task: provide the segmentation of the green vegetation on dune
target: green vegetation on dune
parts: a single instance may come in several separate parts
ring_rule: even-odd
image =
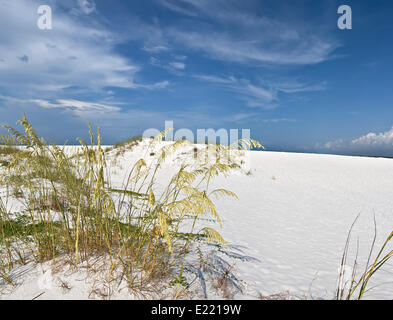
[[[116,278],[114,270],[121,270],[121,279],[125,278],[130,290],[143,290],[147,284],[158,279],[177,284],[175,298],[179,298],[186,289],[183,285],[187,258],[192,247],[198,248],[206,242],[221,244],[226,243],[218,231],[210,227],[201,227],[202,217],[208,217],[221,225],[221,219],[210,196],[235,196],[224,189],[210,190],[210,183],[215,176],[227,174],[238,165],[220,162],[220,155],[226,150],[217,147],[218,160],[213,163],[195,163],[195,167],[185,164],[180,164],[177,171],[168,182],[161,194],[155,194],[158,175],[166,158],[189,142],[177,141],[154,152],[155,162],[142,158],[132,165],[122,189],[111,187],[106,160],[106,153],[101,146],[100,131],[95,139],[90,127],[90,144],[80,139],[82,152],[69,156],[60,147],[49,145],[39,137],[25,116],[19,123],[23,127],[24,133],[5,125],[11,135],[1,139],[13,143],[0,149],[7,154],[7,163],[0,178],[1,186],[7,190],[14,190],[13,195],[24,204],[24,213],[9,213],[4,204],[0,207],[0,248],[2,262],[0,270],[3,279],[8,279],[10,270],[18,263],[25,263],[26,250],[36,262],[44,262],[65,255],[71,264],[77,266],[98,255],[109,256],[110,266],[109,278]],[[115,149],[136,145],[142,140],[139,136],[114,145]],[[164,138],[165,132],[151,141],[149,148],[153,148]],[[23,152],[13,145],[24,145]],[[190,228],[189,232],[182,231],[186,226]]]

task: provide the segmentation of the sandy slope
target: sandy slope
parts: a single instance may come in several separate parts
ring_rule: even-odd
[[[379,159],[322,155],[263,152],[251,152],[252,177],[234,176],[227,180],[226,186],[238,194],[240,202],[220,203],[219,207],[224,217],[224,236],[232,242],[247,247],[249,254],[259,259],[260,263],[238,264],[243,279],[253,283],[258,290],[268,294],[285,290],[316,297],[331,298],[335,288],[339,265],[348,230],[358,213],[360,216],[353,233],[352,254],[356,252],[356,237],[359,237],[359,262],[365,262],[373,235],[373,218],[374,212],[378,224],[379,244],[393,228],[393,199],[391,195],[393,184],[393,161],[388,159]],[[368,294],[370,298],[393,298],[393,285],[389,283]],[[391,274],[382,272],[374,284],[389,281]]]
[[[247,290],[235,298],[255,298],[260,294],[271,294],[288,291],[293,295],[329,299],[333,298],[342,253],[349,228],[358,214],[361,214],[353,232],[351,254],[355,254],[357,237],[359,241],[359,267],[362,271],[373,236],[373,217],[375,213],[378,226],[378,243],[379,245],[393,228],[393,160],[387,159],[267,152],[249,152],[251,174],[238,173],[226,178],[217,178],[213,184],[234,191],[240,199],[220,200],[216,204],[223,221],[222,234],[229,243],[238,246],[242,246],[245,254],[257,259],[251,262],[236,261],[236,269],[240,278],[248,283]],[[127,152],[117,160],[117,168],[113,168],[111,180],[120,185],[130,164],[139,158],[143,150],[138,148],[132,152]],[[393,287],[391,283],[387,283],[369,292],[366,297],[388,299],[393,297]],[[389,265],[380,273],[371,286],[390,281],[393,266]],[[161,178],[164,183],[170,176],[174,166],[169,162]],[[3,295],[3,298],[29,298],[25,295],[19,295],[15,293],[11,295]],[[23,284],[18,291],[23,293]]]

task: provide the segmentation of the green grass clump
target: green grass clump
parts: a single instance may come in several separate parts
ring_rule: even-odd
[[[15,153],[19,152],[18,148],[16,147],[17,143],[16,142],[12,137],[1,134],[0,137],[0,154],[1,156],[14,154]]]
[[[393,238],[393,231],[389,234],[379,249],[374,259],[372,259],[375,249],[377,234],[377,228],[374,216],[374,238],[369,253],[365,269],[360,276],[357,275],[358,267],[357,254],[354,262],[350,279],[346,282],[344,281],[345,277],[345,267],[347,262],[348,256],[351,232],[358,218],[357,216],[349,231],[342,258],[339,277],[335,297],[336,300],[362,300],[367,292],[372,289],[370,285],[371,280],[375,277],[376,273],[381,270],[389,261],[393,256],[393,250],[388,248],[388,246],[391,242]]]
[[[114,148],[117,148],[122,147],[128,145],[137,145],[139,141],[140,143],[142,140],[142,136],[134,136],[124,141],[119,142],[114,145]]]
[[[115,143],[113,146],[109,147],[104,151],[108,152],[113,150],[117,150],[119,155],[121,152],[126,150],[124,149],[130,149],[135,146],[139,144],[142,140],[142,136],[134,136],[126,140]]]
[[[49,145],[40,138],[25,116],[19,123],[23,127],[24,133],[5,125],[11,135],[8,140],[23,146],[23,151],[7,153],[10,157],[5,174],[0,181],[7,188],[19,188],[23,190],[24,212],[13,216],[2,205],[0,216],[3,278],[7,277],[6,271],[15,265],[14,256],[20,257],[18,261],[25,261],[26,248],[35,261],[42,262],[54,259],[59,256],[66,256],[71,264],[77,267],[97,255],[108,255],[110,263],[109,279],[120,269],[131,290],[143,290],[147,284],[158,279],[164,281],[184,278],[185,262],[192,246],[204,241],[219,243],[226,243],[216,229],[200,226],[201,217],[207,217],[221,225],[221,220],[211,197],[236,196],[226,189],[210,190],[211,181],[215,176],[227,174],[238,165],[220,162],[220,155],[214,163],[181,164],[161,193],[156,194],[157,177],[165,160],[188,142],[179,140],[154,152],[154,162],[151,157],[141,158],[131,167],[123,187],[119,189],[112,186],[106,160],[106,153],[101,146],[101,137],[99,129],[96,140],[90,127],[90,144],[79,138],[82,151],[69,157],[59,146]],[[115,149],[138,143],[140,136],[115,145]],[[151,142],[151,149],[165,136],[165,131]],[[180,296],[182,282],[178,281],[176,298]],[[228,152],[221,146],[216,148],[218,155]],[[190,228],[188,232],[182,231],[186,226]]]

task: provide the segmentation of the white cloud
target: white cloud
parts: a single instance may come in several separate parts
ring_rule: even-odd
[[[80,8],[85,14],[89,14],[95,11],[96,9],[96,5],[94,1],[92,0],[78,0],[78,4]]]
[[[274,119],[264,119],[260,120],[261,122],[270,123],[288,122],[296,122],[296,119],[290,118],[276,118]]]
[[[155,57],[150,57],[149,61],[151,65],[152,65],[156,67],[162,68],[173,74],[178,75],[184,75],[184,72],[182,72],[186,69],[186,65],[185,63],[180,61],[176,61],[168,62],[167,58],[162,60],[165,60],[163,61]]]
[[[218,76],[210,75],[195,75],[195,79],[196,78],[210,82],[220,84],[231,84],[237,81],[236,80],[234,77],[224,78]]]
[[[102,115],[110,113],[117,113],[121,111],[121,108],[107,105],[93,102],[89,102],[76,100],[72,99],[68,100],[64,99],[59,99],[54,103],[46,100],[38,99],[29,100],[43,108],[49,108],[47,109],[57,108],[61,108],[69,111],[79,117],[83,118],[87,118],[93,115],[96,117],[98,115]]]
[[[174,55],[174,58],[177,60],[183,61],[187,59],[188,57],[184,55]]]
[[[153,84],[143,84],[135,82],[135,75],[142,69],[129,59],[116,53],[114,46],[126,40],[111,32],[96,21],[92,22],[88,17],[82,19],[55,9],[56,14],[52,16],[53,20],[53,29],[48,31],[39,30],[36,25],[37,19],[37,8],[40,2],[35,0],[2,0],[0,4],[0,20],[2,24],[0,31],[0,57],[3,61],[0,65],[0,86],[6,88],[9,93],[15,95],[23,91],[23,95],[38,96],[52,89],[76,88],[80,90],[84,88],[90,91],[97,91],[109,87],[133,89],[144,88],[164,88],[164,82]],[[93,1],[78,1],[83,9],[90,14],[95,6]]]
[[[201,0],[183,0],[177,1],[165,0],[159,2],[166,8],[179,14],[192,17],[196,22],[192,24],[188,24],[183,28],[168,28],[167,37],[192,49],[204,52],[207,57],[220,60],[242,63],[276,64],[280,65],[285,64],[301,65],[314,64],[330,59],[331,54],[339,45],[316,28],[302,21],[297,22],[280,20],[256,15],[251,11],[240,8],[235,2],[226,0],[209,1]]]
[[[321,146],[320,143],[319,145],[318,143],[316,147],[320,149],[325,149],[335,151],[337,151],[344,147],[344,140],[342,139],[338,139],[336,140],[327,142]]]
[[[0,95],[0,99],[21,103],[32,103],[44,109],[59,109],[84,121],[98,121],[102,127],[107,127],[115,131],[120,128],[129,128],[130,124],[146,128],[154,126],[160,129],[164,124],[165,120],[172,119],[177,126],[182,126],[186,127],[197,121],[206,125],[217,125],[218,119],[194,110],[190,111],[186,110],[180,112],[176,111],[170,112],[163,110],[154,111],[129,108],[125,110],[117,106],[109,105],[104,103],[96,102],[83,101],[71,99],[67,100],[61,99],[50,101],[41,99],[29,100],[23,100],[10,97],[5,97]],[[233,116],[238,120],[244,119],[245,116]],[[223,121],[233,121],[230,116]]]
[[[164,45],[145,44],[143,48],[144,51],[151,53],[159,53],[169,51],[169,50],[168,46]]]
[[[69,100],[61,99],[55,100],[58,102],[56,103],[52,103],[48,101],[42,100],[36,99],[38,100],[31,100],[31,101],[36,103],[42,107],[47,108],[70,108],[74,109],[83,110],[103,112],[112,111],[120,111],[121,109],[117,107],[114,107],[97,103],[81,101],[77,100]]]
[[[153,84],[145,85],[138,85],[138,87],[152,90],[153,89],[162,89],[167,88],[170,84],[170,82],[166,80],[164,81],[158,82]]]
[[[238,78],[232,76],[228,77],[220,77],[212,75],[194,75],[195,78],[205,81],[210,82],[227,90],[235,93],[245,100],[248,107],[258,107],[267,109],[271,109],[277,107],[279,100],[279,93],[294,94],[294,93],[310,91],[322,90],[326,87],[322,85],[310,85],[304,84],[298,81],[275,81],[271,80],[265,81],[261,81],[258,83],[252,83],[250,80]]]
[[[358,138],[351,141],[351,144],[355,146],[370,147],[383,147],[392,148],[392,152],[393,150],[393,126],[389,131],[382,133],[377,134],[375,133],[368,133],[368,134]]]
[[[183,70],[186,68],[186,64],[182,62],[173,62],[169,63],[170,66],[176,69]]]
[[[300,41],[293,43],[293,41],[278,43],[277,38],[267,42],[263,37],[263,31],[259,36],[244,38],[246,36],[226,33],[210,32],[203,33],[199,32],[186,32],[175,29],[171,29],[170,34],[176,41],[196,50],[204,52],[211,58],[219,60],[236,62],[241,63],[252,63],[258,62],[264,64],[275,64],[282,65],[286,64],[301,65],[314,64],[322,62],[329,59],[331,52],[336,48],[334,44],[324,41],[312,36],[302,37]]]
[[[215,76],[207,75],[196,75],[195,78],[213,83],[225,89],[235,93],[247,101],[247,105],[251,107],[259,107],[270,108],[272,102],[277,99],[277,93],[274,89],[253,84],[249,80],[245,79],[239,79],[233,76],[225,78]]]
[[[321,146],[317,144],[317,148],[323,150],[336,152],[341,153],[345,153],[365,155],[372,155],[393,156],[393,127],[388,131],[380,133],[375,133],[371,132],[367,134],[357,138],[350,140],[339,139],[334,141],[330,141],[326,143]]]
[[[164,6],[173,11],[178,13],[190,16],[196,16],[199,14],[191,10],[178,5],[180,4],[169,0],[160,0],[160,3]],[[185,1],[185,3],[188,2],[187,0]]]
[[[230,122],[241,122],[245,120],[250,121],[248,120],[254,119],[258,116],[258,123],[273,123],[290,122],[288,123],[296,122],[296,119],[290,118],[275,118],[267,119],[262,118],[260,113],[252,113],[248,112],[250,113],[239,113],[231,115],[222,119],[225,121]]]

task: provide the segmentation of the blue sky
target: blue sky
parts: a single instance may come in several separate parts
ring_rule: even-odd
[[[340,0],[268,0],[151,0],[141,1],[71,0],[67,1],[43,0],[0,0],[0,122],[13,125],[24,111],[42,136],[59,143],[74,143],[77,136],[86,137],[88,121],[101,126],[105,143],[110,144],[152,128],[163,129],[165,120],[173,120],[175,129],[188,128],[192,130],[208,128],[250,129],[252,137],[262,142],[270,150],[375,155],[393,155],[393,92],[392,88],[393,60],[393,5],[392,1]],[[339,30],[337,8],[344,4],[350,5],[353,12],[353,30]],[[52,7],[53,30],[39,30],[37,8],[44,3]]]

